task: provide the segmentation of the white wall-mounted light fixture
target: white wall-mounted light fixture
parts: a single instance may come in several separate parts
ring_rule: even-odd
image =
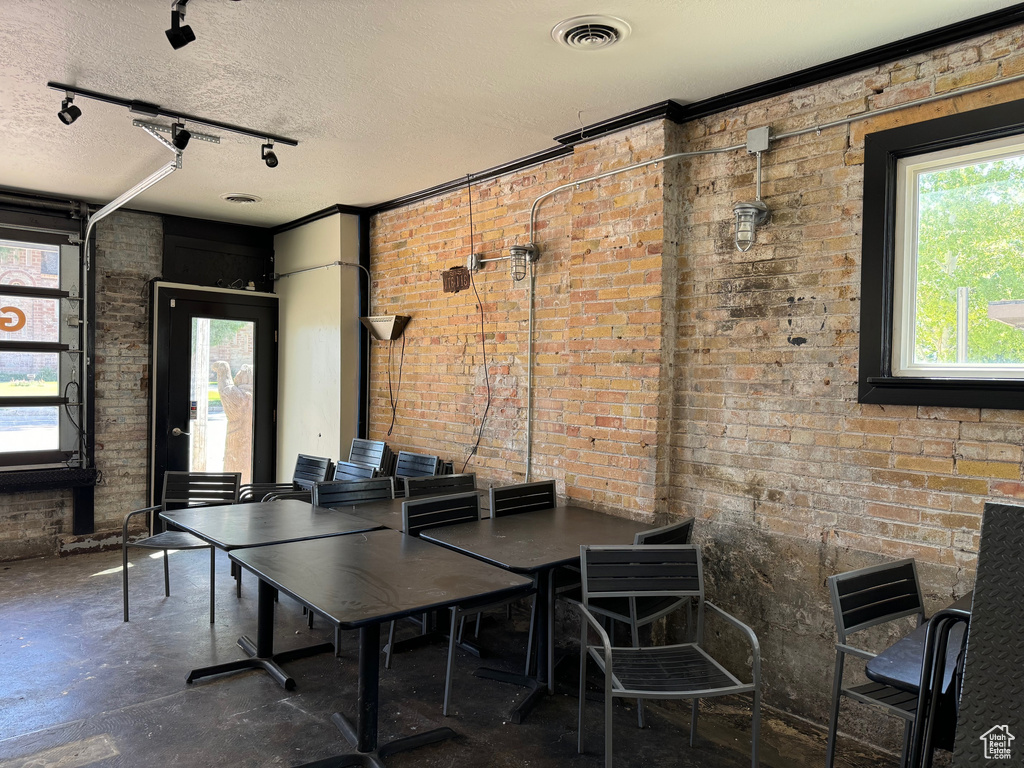
[[[756,199],[751,202],[738,202],[732,207],[735,218],[735,243],[738,250],[742,252],[748,251],[756,241],[757,227],[767,222],[770,215],[768,207],[761,199],[761,154],[768,149],[770,141],[769,127],[748,130],[747,135],[747,152],[756,155]]]

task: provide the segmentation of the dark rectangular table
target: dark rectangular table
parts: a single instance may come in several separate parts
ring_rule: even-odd
[[[550,510],[534,511],[431,529],[420,534],[421,538],[515,573],[528,574],[536,580],[537,649],[539,659],[537,681],[527,681],[521,676],[495,671],[481,672],[486,676],[531,687],[531,694],[512,712],[511,719],[518,724],[541,696],[553,691],[554,659],[554,601],[552,571],[559,566],[579,563],[580,545],[632,544],[636,533],[651,528],[649,524],[574,506],[560,506]]]
[[[531,580],[392,530],[378,530],[359,535],[334,537],[232,551],[231,559],[260,578],[260,599],[262,605],[272,590],[286,593],[342,630],[359,629],[359,680],[356,724],[338,712],[331,719],[360,753],[319,762],[326,765],[380,765],[379,758],[454,736],[452,729],[443,728],[392,742],[378,749],[377,742],[380,624],[415,614],[488,598],[501,599],[529,589]],[[273,630],[261,624],[258,633]]]
[[[302,541],[364,532],[381,527],[371,521],[339,511],[317,507],[301,500],[285,499],[275,501],[183,509],[161,513],[163,519],[226,551],[278,543]],[[260,581],[258,599],[258,640],[255,644],[248,636],[239,637],[238,644],[249,658],[192,670],[187,677],[188,684],[202,677],[249,669],[263,669],[288,690],[294,688],[296,682],[280,668],[281,663],[332,650],[332,644],[319,644],[277,653],[273,649],[274,604],[276,595],[271,591],[269,602],[263,600],[263,592],[269,589]]]
[[[355,505],[338,506],[333,508],[374,523],[379,527],[384,527],[403,532],[402,515],[402,504],[410,499],[404,498],[373,501]],[[482,502],[488,498],[488,492],[484,490],[478,490]],[[486,516],[487,512],[481,507],[481,515]],[[427,496],[420,496],[413,499],[429,498]]]

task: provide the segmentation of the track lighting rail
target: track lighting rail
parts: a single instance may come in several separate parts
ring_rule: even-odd
[[[95,91],[50,81],[46,84],[49,88],[63,92],[71,96],[91,99],[123,107],[137,114],[142,114],[148,117],[166,117],[178,122],[193,124],[235,133],[257,139],[296,147],[299,142],[292,138],[193,115],[168,109],[158,105],[136,100],[131,100]]]

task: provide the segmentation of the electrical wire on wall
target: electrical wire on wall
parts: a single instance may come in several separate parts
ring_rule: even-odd
[[[481,417],[475,443],[468,453],[461,471],[464,473],[471,458],[476,454],[480,444],[485,423],[492,401],[492,397],[490,384],[485,339],[483,304],[476,286],[474,276],[474,270],[470,270],[470,281],[476,297],[480,315],[480,339],[487,396],[485,407]],[[470,253],[473,254],[473,240],[474,236],[473,221],[472,197],[470,175],[467,173],[467,188],[469,207]]]
[[[394,344],[394,338],[389,342],[388,353],[388,376],[389,398],[392,411],[392,417],[387,436],[391,435],[395,425],[398,400],[401,385],[402,369],[404,362],[405,336],[404,333],[402,337],[401,355],[399,363],[397,387],[392,391],[392,352]]]

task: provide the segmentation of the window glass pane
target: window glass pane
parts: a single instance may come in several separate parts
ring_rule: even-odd
[[[54,353],[38,353],[4,352],[0,351],[0,397],[60,396],[58,375],[59,355]]]
[[[55,246],[14,241],[0,239],[0,285],[12,285],[54,288],[59,288],[59,248]]]
[[[59,450],[58,406],[45,407],[0,407],[0,453],[10,453],[26,451]]]
[[[0,341],[26,341],[59,342],[59,325],[58,320],[59,300],[5,295],[0,290]]]
[[[240,472],[243,484],[251,481],[252,457],[254,376],[255,372],[254,348],[255,322],[248,321],[193,317],[192,338],[192,353],[191,398],[196,406],[190,422],[190,470],[195,471],[213,471]]]
[[[1016,155],[922,172],[917,175],[917,228],[913,362],[917,365],[965,366],[1024,365],[1024,156]]]

